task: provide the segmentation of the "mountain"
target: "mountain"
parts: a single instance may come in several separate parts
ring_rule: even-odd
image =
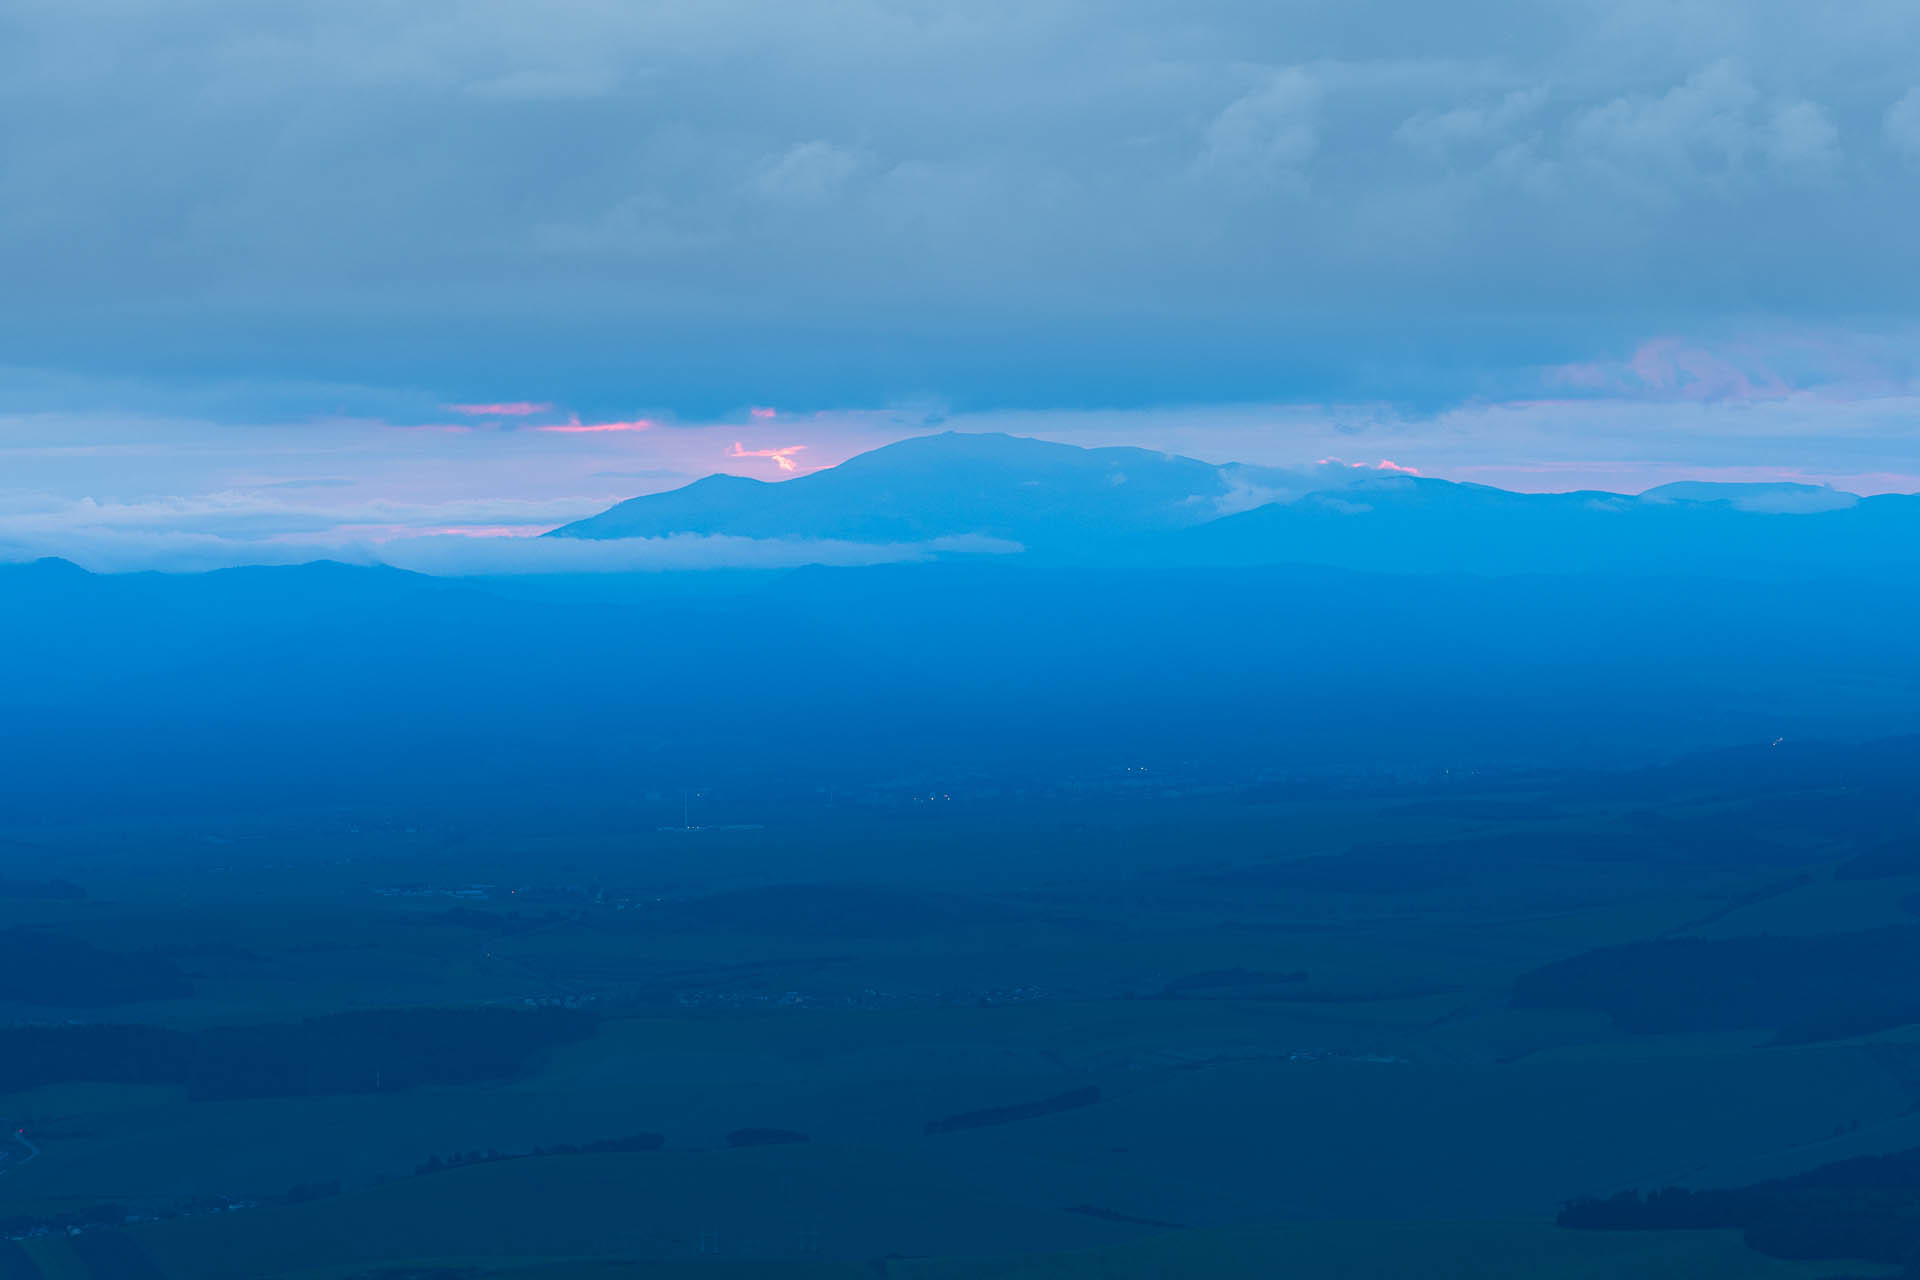
[[[1303,492],[1312,485],[1301,476],[1279,470],[1215,464],[1134,448],[1086,448],[1001,434],[947,433],[904,440],[855,457],[830,469],[775,484],[718,473],[671,492],[638,497],[549,533],[554,537],[605,539],[687,534],[846,540],[875,543],[913,542],[976,534],[1013,541],[1033,551],[1091,551],[1116,539],[1189,527],[1238,508],[1249,493]]]
[[[1828,491],[1756,494],[1754,486],[1672,485],[1640,495],[1584,492],[1529,494],[1418,477],[1379,477],[1336,493],[1321,492],[1231,515],[1159,541],[1150,554],[1166,564],[1247,565],[1287,562],[1389,572],[1718,574],[1806,576],[1920,572],[1920,496],[1892,494],[1865,498]]]
[[[1756,513],[1799,514],[1845,509],[1859,503],[1859,496],[1827,487],[1796,483],[1735,483],[1675,482],[1651,489],[1640,495],[1643,500],[1725,502],[1742,510]]]
[[[1675,483],[1634,496],[1595,491],[1536,494],[1330,463],[1295,471],[1208,462],[1132,448],[1089,449],[1005,435],[947,433],[903,441],[858,456],[834,468],[778,484],[716,475],[671,492],[635,498],[548,536],[598,539],[686,534],[900,543],[978,534],[1020,544],[1032,561],[1114,566],[1234,566],[1296,564],[1391,572],[1554,573],[1604,571],[1683,573],[1869,573],[1920,571],[1920,495],[1860,496],[1812,485]]]

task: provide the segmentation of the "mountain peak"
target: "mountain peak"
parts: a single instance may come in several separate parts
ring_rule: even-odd
[[[1031,547],[1050,547],[1191,524],[1216,513],[1203,501],[1224,498],[1229,488],[1221,468],[1191,459],[1134,448],[1087,448],[1009,434],[945,432],[896,441],[829,468],[775,484],[715,476],[666,493],[634,498],[594,517],[554,530],[552,536],[592,538],[655,537],[686,534],[892,542],[981,534]]]

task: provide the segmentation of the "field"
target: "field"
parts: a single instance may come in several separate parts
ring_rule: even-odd
[[[69,985],[6,1005],[4,1035],[76,1036],[88,1026],[126,1024],[178,1035],[165,1060],[49,1066],[16,1056],[0,1115],[30,1141],[0,1160],[0,1277],[327,1277],[427,1274],[777,1276],[1388,1276],[1435,1264],[1458,1276],[1773,1276],[1887,1273],[1868,1260],[1789,1261],[1747,1249],[1736,1230],[1584,1232],[1552,1225],[1564,1202],[1636,1188],[1738,1186],[1920,1144],[1920,1017],[1872,1006],[1852,1034],[1783,1037],[1798,1008],[1743,994],[1753,1013],[1638,1030],[1601,1007],[1515,997],[1560,962],[1628,944],[1905,935],[1920,875],[1862,880],[1840,869],[1902,817],[1900,786],[1819,759],[1732,769],[1716,760],[1638,773],[1330,782],[1117,773],[1040,793],[959,781],[833,796],[759,790],[641,795],[590,813],[505,797],[492,810],[246,813],[18,825],[8,837],[9,882],[70,881],[85,893],[0,899],[13,947],[60,945]],[[586,1028],[516,1052],[447,1043],[444,1064],[348,1042],[342,1015],[455,1009],[565,1010]],[[209,1078],[193,1056],[238,1037],[302,1059]],[[657,1150],[589,1150],[632,1135],[658,1135]]]

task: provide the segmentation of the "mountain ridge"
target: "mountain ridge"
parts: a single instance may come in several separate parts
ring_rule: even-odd
[[[594,539],[692,534],[898,542],[976,533],[1028,543],[1076,540],[1076,534],[1176,527],[1206,513],[1180,507],[1197,496],[1226,498],[1232,488],[1216,466],[1195,460],[1126,447],[1093,449],[1001,434],[944,433],[906,439],[856,456],[836,466],[776,484],[712,475],[675,490],[629,499],[595,516],[560,527],[545,536]]]
[[[1549,572],[1647,568],[1704,571],[1820,570],[1823,566],[1920,568],[1920,495],[1859,495],[1815,485],[1677,482],[1629,495],[1596,490],[1536,493],[1331,462],[1295,469],[1222,464],[1130,447],[1087,448],[1011,435],[948,432],[895,442],[810,475],[773,483],[715,474],[667,492],[634,498],[545,536],[596,539],[685,535],[907,543],[977,534],[1020,544],[1029,560],[1110,565],[1238,565],[1294,563],[1390,572]]]

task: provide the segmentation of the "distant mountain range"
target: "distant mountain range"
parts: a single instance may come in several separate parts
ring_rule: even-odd
[[[1207,462],[1134,448],[1092,449],[999,434],[948,433],[900,441],[815,473],[777,484],[718,474],[673,491],[639,497],[549,533],[550,537],[613,539],[683,534],[897,543],[975,536],[1020,546],[1029,562],[1147,567],[1304,564],[1396,572],[1552,573],[1595,571],[1851,573],[1920,568],[1920,495],[1859,496],[1813,485],[1678,483],[1633,496],[1594,491],[1532,494],[1332,463],[1294,470]]]

